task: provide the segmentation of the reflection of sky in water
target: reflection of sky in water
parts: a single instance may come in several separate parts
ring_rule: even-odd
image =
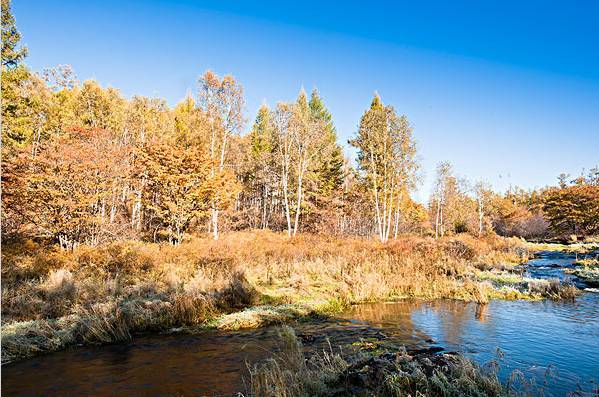
[[[547,388],[557,395],[574,390],[578,382],[587,382],[593,379],[599,380],[599,294],[585,293],[575,302],[559,302],[493,301],[487,305],[454,301],[440,301],[430,302],[418,301],[368,305],[357,307],[352,315],[383,329],[386,334],[397,336],[400,340],[429,339],[436,345],[444,347],[448,351],[457,351],[465,353],[482,363],[498,358],[497,348],[503,353],[501,376],[506,376],[516,369],[520,369],[530,376],[536,374],[538,382],[542,380],[546,369],[551,366],[557,367],[558,377]]]
[[[574,302],[559,302],[493,301],[486,306],[456,301],[439,301],[427,302],[419,301],[364,305],[355,308],[353,315],[376,326],[380,326],[387,332],[407,341],[415,339],[430,339],[447,350],[463,352],[483,363],[498,358],[497,348],[504,354],[501,363],[503,377],[518,368],[531,376],[536,373],[538,381],[542,381],[547,367],[556,366],[559,377],[548,388],[555,394],[562,394],[575,389],[578,382],[587,382],[592,379],[599,380],[599,293],[584,293]],[[565,278],[562,267],[571,267],[576,256],[562,253],[544,252],[529,263],[528,275],[541,278]]]
[[[412,313],[412,320],[415,327],[425,330],[437,343],[447,349],[465,352],[483,363],[496,358],[496,349],[499,348],[504,353],[503,374],[508,373],[517,368],[526,371],[540,367],[541,374],[549,365],[554,365],[559,372],[558,389],[562,391],[572,390],[580,379],[585,380],[595,377],[599,374],[599,301],[596,294],[585,294],[576,303],[550,302],[511,302],[495,301],[486,306],[479,306],[475,304],[460,305],[455,302],[427,303],[415,308]]]

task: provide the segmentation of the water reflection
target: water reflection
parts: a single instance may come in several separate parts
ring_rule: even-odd
[[[482,323],[486,323],[487,321],[486,316],[487,318],[488,309],[488,305],[486,304],[478,304],[476,307],[475,313],[476,319]]]
[[[597,294],[585,293],[575,302],[517,302],[493,301],[486,305],[453,301],[441,301],[429,302],[407,301],[395,303],[370,305],[358,308],[347,315],[356,317],[365,322],[371,322],[385,329],[401,330],[410,335],[430,338],[448,350],[464,352],[482,363],[497,358],[497,348],[504,353],[501,375],[505,377],[515,369],[523,370],[543,381],[546,370],[554,366],[559,370],[559,376],[551,387],[554,394],[560,395],[575,389],[578,382],[588,385],[599,373],[599,299]]]

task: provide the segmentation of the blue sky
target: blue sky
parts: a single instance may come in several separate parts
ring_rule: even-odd
[[[413,122],[421,160],[423,180],[416,197],[421,201],[427,199],[437,161],[451,160],[458,175],[474,180],[485,179],[500,191],[512,184],[530,188],[553,184],[561,171],[576,174],[599,163],[599,1],[539,1],[385,2],[249,1],[87,1],[13,0],[13,8],[19,29],[31,53],[26,62],[35,70],[59,64],[71,64],[81,80],[92,78],[120,89],[127,96],[138,94],[164,97],[171,105],[195,89],[197,77],[206,69],[233,74],[245,87],[248,129],[260,104],[294,99],[302,86],[309,90],[317,86],[331,112],[347,156],[353,154],[346,141],[356,133],[358,120],[375,91]]]

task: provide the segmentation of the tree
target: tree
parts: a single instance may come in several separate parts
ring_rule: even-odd
[[[568,180],[570,177],[570,175],[565,173],[561,173],[558,177],[559,185],[561,189],[566,188],[568,184]]]
[[[154,241],[163,236],[172,244],[179,245],[193,220],[206,216],[213,203],[214,195],[219,195],[219,209],[226,207],[230,202],[235,193],[235,181],[232,175],[225,171],[211,175],[211,159],[198,147],[183,148],[167,143],[157,143],[144,146],[139,152],[136,175],[145,181],[142,197],[143,206],[148,218],[147,223],[152,232]]]
[[[5,160],[2,179],[3,193],[2,197],[3,205],[8,217],[15,217],[27,221],[31,233],[38,237],[46,237],[58,242],[63,249],[72,249],[80,243],[97,244],[110,234],[109,226],[114,220],[110,210],[111,195],[121,185],[128,174],[127,154],[128,148],[114,144],[107,131],[96,129],[75,129],[40,145],[37,155],[33,156],[25,147]]]
[[[443,219],[447,198],[447,186],[452,173],[451,164],[448,162],[442,162],[437,165],[436,174],[435,185],[431,201],[431,209],[434,209],[435,229],[435,238],[443,236],[445,231]]]
[[[323,140],[328,150],[321,150],[318,161],[319,165],[316,171],[318,180],[319,195],[325,196],[337,191],[343,183],[343,179],[344,175],[343,171],[344,161],[343,150],[338,144],[336,130],[332,120],[332,116],[325,105],[316,88],[312,92],[309,104],[310,109],[314,118],[322,123],[324,135]]]
[[[481,196],[470,197],[468,193],[472,190],[468,181],[463,178],[457,178],[453,173],[451,164],[447,162],[440,162],[437,167],[436,178],[433,192],[429,204],[429,208],[431,216],[431,222],[434,218],[435,234],[436,237],[443,236],[447,233],[460,233],[469,232],[475,235],[480,229],[484,219],[484,191],[480,191]]]
[[[594,186],[599,186],[599,166],[595,166],[589,170],[589,172],[587,176],[587,184]]]
[[[564,188],[550,190],[547,194],[544,204],[544,210],[552,228],[555,232],[562,233],[571,233],[577,235],[593,235],[599,232],[599,187],[594,185],[585,185],[571,186]]]
[[[244,178],[248,185],[248,196],[252,197],[254,201],[258,203],[257,208],[260,228],[265,229],[268,227],[270,215],[273,205],[272,201],[276,188],[276,168],[274,160],[275,144],[276,144],[275,129],[272,120],[273,116],[269,108],[265,105],[260,107],[253,126],[248,138],[247,161],[248,165],[246,174]]]
[[[235,80],[232,76],[228,75],[221,79],[211,71],[206,71],[199,81],[199,107],[207,119],[210,133],[209,144],[209,153],[212,164],[211,175],[214,176],[225,169],[226,161],[227,146],[231,136],[238,133],[241,129],[244,122],[242,114],[244,103],[242,87]],[[220,200],[218,196],[213,197],[211,225],[214,239],[218,239],[218,219]]]
[[[491,197],[492,193],[488,184],[482,181],[478,181],[474,187],[474,192],[477,205],[478,223],[478,236],[481,237],[483,233],[483,230],[485,217],[488,211],[487,207]]]
[[[21,36],[15,25],[15,19],[11,12],[11,5],[10,0],[1,0],[1,30],[2,45],[1,52],[2,64],[1,68],[2,106],[2,141],[4,146],[10,149],[19,146],[24,146],[34,143],[32,151],[34,155],[40,141],[45,134],[48,126],[48,114],[53,102],[52,96],[41,78],[28,70],[22,62],[27,55],[27,47],[18,47]]]
[[[173,111],[174,125],[174,131],[177,141],[186,146],[196,145],[205,148],[209,148],[208,139],[210,135],[208,123],[201,111],[196,107],[196,102],[189,92],[184,99],[176,105]]]
[[[534,238],[547,237],[549,226],[543,211],[543,202],[548,189],[542,189],[529,191],[516,187],[511,187],[503,194],[491,193],[487,202],[487,213],[490,219],[493,230],[499,234],[505,236],[517,236],[527,238]]]
[[[375,217],[379,238],[383,242],[388,241],[394,216],[396,225],[399,221],[401,195],[410,189],[415,182],[417,166],[416,157],[416,146],[412,134],[412,129],[406,117],[397,115],[393,107],[383,105],[377,93],[374,98],[369,109],[365,112],[360,121],[358,136],[349,142],[358,149],[358,163],[367,184],[372,194]]]
[[[291,169],[293,140],[290,125],[290,120],[292,112],[292,106],[285,103],[279,103],[271,119],[275,133],[275,159],[279,173],[281,188],[283,195],[283,208],[289,237],[292,234],[290,194],[291,182]]]
[[[11,11],[11,0],[1,0],[1,23],[2,29],[1,33],[2,45],[1,53],[2,63],[2,68],[14,68],[18,66],[27,55],[28,51],[26,47],[18,47],[21,36],[16,27],[15,19]]]
[[[104,90],[97,81],[91,80],[86,80],[80,88],[76,87],[75,90],[72,105],[74,119],[67,122],[72,126],[82,126],[90,128],[101,128],[115,133],[123,130],[123,124],[125,113],[125,101],[118,90],[110,87]]]
[[[50,130],[50,118],[55,105],[55,98],[41,78],[21,65],[13,69],[2,72],[2,132],[3,144],[10,148],[32,145],[34,153],[41,140],[48,137]]]
[[[313,117],[323,125],[322,149],[314,160],[312,169],[306,184],[306,208],[302,211],[306,214],[304,226],[314,231],[321,231],[325,228],[332,229],[336,217],[340,216],[342,203],[339,198],[344,180],[344,164],[345,160],[342,148],[337,142],[337,136],[331,113],[327,109],[318,91],[314,89],[311,95],[309,104]]]
[[[307,173],[311,171],[315,161],[327,146],[324,133],[325,127],[323,120],[315,116],[310,107],[304,90],[302,89],[293,107],[289,122],[290,136],[292,144],[293,154],[295,165],[296,188],[295,217],[293,230],[288,232],[294,236],[298,233],[303,198],[305,193],[304,186]]]
[[[128,103],[125,107],[123,134],[121,138],[126,143],[131,142],[141,146],[147,141],[160,134],[167,134],[174,130],[172,117],[165,100],[135,95]]]

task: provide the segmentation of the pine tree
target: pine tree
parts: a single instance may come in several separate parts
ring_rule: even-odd
[[[1,5],[1,19],[2,33],[1,31],[2,45],[1,54],[3,67],[13,68],[18,66],[23,59],[27,56],[27,48],[25,47],[18,48],[18,46],[21,36],[15,25],[15,19],[11,12],[11,7],[10,0],[2,0]]]
[[[313,117],[322,122],[324,126],[324,141],[329,150],[323,151],[323,156],[319,159],[320,167],[316,172],[318,177],[318,185],[320,195],[329,195],[339,189],[343,183],[344,174],[343,170],[344,162],[343,150],[337,142],[336,129],[332,120],[332,116],[324,104],[317,90],[316,88],[312,92],[309,104]]]
[[[2,46],[1,50],[2,68],[1,78],[2,96],[2,139],[4,146],[12,147],[30,142],[33,134],[30,115],[32,108],[36,105],[35,101],[30,103],[33,98],[26,98],[24,86],[35,77],[22,63],[27,54],[27,49],[24,47],[18,48],[21,36],[15,25],[15,19],[11,12],[10,0],[1,0],[1,32]]]

